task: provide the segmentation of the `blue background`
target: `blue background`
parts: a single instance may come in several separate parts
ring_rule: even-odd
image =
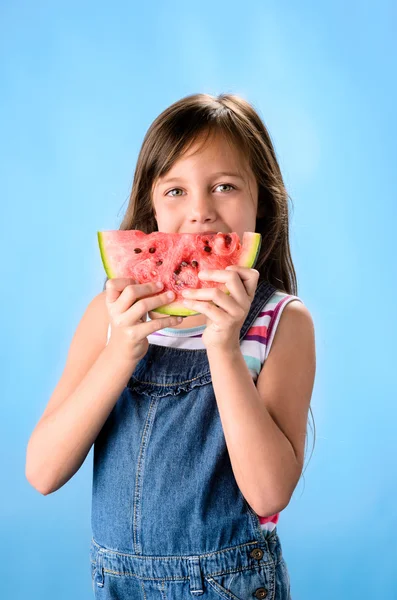
[[[270,132],[293,205],[291,216],[291,247],[299,284],[298,293],[313,315],[316,329],[317,371],[312,403],[316,427],[316,446],[310,460],[313,438],[310,426],[305,471],[288,506],[281,514],[278,528],[290,574],[293,600],[397,598],[395,574],[397,510],[396,437],[395,299],[396,295],[396,77],[396,4],[391,2],[261,2],[152,2],[142,5],[126,3],[16,1],[0,3],[0,126],[1,237],[3,263],[1,305],[2,323],[1,367],[2,393],[1,445],[2,475],[0,550],[2,600],[92,598],[89,562],[92,450],[76,475],[56,493],[43,497],[24,479],[26,444],[60,377],[74,331],[89,301],[102,290],[105,276],[97,243],[96,231],[118,228],[127,205],[137,156],[146,130],[157,115],[173,102],[191,93],[238,92],[255,106]]]

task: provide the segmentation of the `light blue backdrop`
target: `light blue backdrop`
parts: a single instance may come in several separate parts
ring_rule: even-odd
[[[127,206],[137,155],[146,131],[155,117],[174,101],[194,92],[237,92],[253,103],[269,128],[293,204],[291,216],[291,244],[299,285],[298,292],[311,312],[316,326],[317,372],[312,402],[317,432],[315,451],[309,463],[313,440],[310,427],[305,472],[279,522],[279,532],[291,577],[293,600],[397,598],[394,570],[396,559],[396,356],[394,346],[396,334],[396,76],[395,2],[281,2],[152,2],[140,5],[127,3],[16,1],[0,3],[0,119],[1,240],[3,261],[1,304],[2,325],[1,366],[2,394],[1,444],[2,472],[0,551],[2,600],[91,598],[89,556],[92,467],[92,449],[79,472],[58,492],[44,497],[28,484],[24,474],[26,444],[62,372],[73,333],[89,301],[101,291],[105,276],[95,236],[98,230],[117,229]]]

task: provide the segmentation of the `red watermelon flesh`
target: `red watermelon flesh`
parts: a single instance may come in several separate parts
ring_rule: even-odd
[[[158,231],[148,234],[138,230],[111,230],[97,232],[102,261],[108,278],[132,278],[138,283],[162,281],[164,285],[161,294],[172,289],[175,293],[175,300],[155,309],[154,312],[170,315],[185,316],[201,314],[184,306],[181,292],[188,288],[193,289],[217,287],[229,295],[226,285],[218,282],[201,280],[197,275],[199,271],[207,269],[223,269],[234,264],[251,268],[255,265],[261,246],[261,234],[254,232],[244,232],[241,241],[237,232],[225,233],[196,234],[190,233],[166,233]]]

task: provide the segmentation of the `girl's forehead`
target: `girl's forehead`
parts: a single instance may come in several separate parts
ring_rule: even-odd
[[[159,178],[161,180],[175,174],[178,168],[184,165],[195,166],[203,162],[212,166],[211,171],[237,172],[242,176],[249,170],[249,165],[245,155],[237,145],[221,136],[213,136],[203,143],[202,139],[196,140],[189,145],[188,149],[182,152],[175,160],[170,169]]]

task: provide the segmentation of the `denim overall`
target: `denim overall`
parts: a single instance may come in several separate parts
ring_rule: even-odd
[[[200,597],[204,600],[290,600],[289,576],[276,529],[269,533],[261,529],[258,517],[246,501],[237,485],[231,465],[212,384],[206,349],[192,350],[150,345],[147,353],[139,362],[94,443],[92,515],[92,536],[90,550],[92,584],[95,598],[105,600],[192,600]],[[240,333],[240,343],[266,302],[277,289],[268,282],[260,279],[248,314]]]

